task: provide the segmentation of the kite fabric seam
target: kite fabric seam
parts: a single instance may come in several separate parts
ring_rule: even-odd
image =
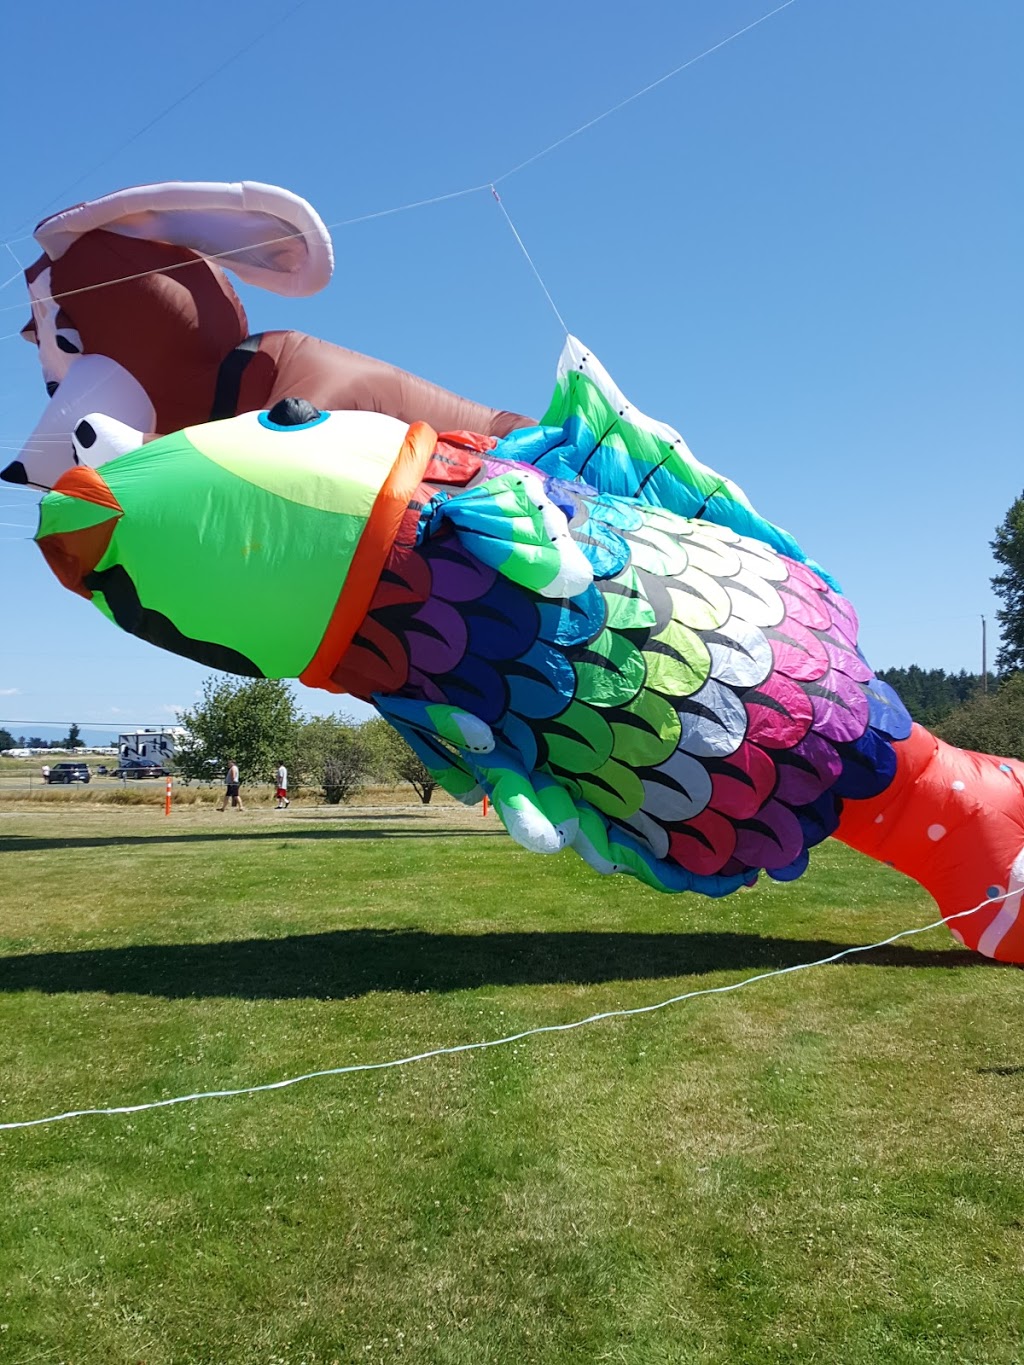
[[[775,969],[720,986],[688,991],[648,1005],[603,1011],[569,1022],[537,1026],[504,1037],[442,1047],[400,1058],[379,1062],[361,1063],[319,1070],[272,1082],[237,1088],[193,1093],[130,1105],[73,1110],[30,1120],[0,1122],[0,1132],[43,1126],[82,1117],[107,1117],[138,1113],[207,1099],[234,1098],[287,1088],[306,1081],[335,1076],[397,1068],[437,1057],[482,1050],[510,1044],[541,1034],[567,1032],[598,1022],[649,1014],[698,997],[727,994],[762,981],[833,963],[852,954],[869,952],[889,945],[901,939],[925,933],[977,913],[988,905],[997,903],[1020,893],[1008,891],[984,900],[970,909],[946,916],[926,925],[901,931],[869,945],[855,945],[823,958]]]
[[[328,229],[340,228],[488,190],[494,192],[494,187],[616,112],[751,30],[793,4],[797,0],[786,0],[783,4],[738,30],[567,134],[495,178],[455,191],[349,219],[325,224]],[[154,272],[150,271],[87,287],[82,290],[70,291],[62,297],[133,280]],[[253,244],[250,249],[276,244],[304,234],[293,232],[284,236]],[[10,250],[12,243],[32,239],[32,233],[0,243]],[[233,252],[208,253],[200,259],[216,260]],[[22,308],[21,304],[0,307],[0,314]],[[21,335],[20,331],[0,336],[1,342]],[[55,301],[44,297],[37,302]],[[172,266],[167,269],[182,268]]]

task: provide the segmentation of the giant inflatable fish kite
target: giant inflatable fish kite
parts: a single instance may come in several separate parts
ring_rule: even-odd
[[[379,411],[408,422],[424,419],[439,429],[466,428],[499,437],[532,419],[472,402],[386,363],[290,330],[249,334],[247,316],[224,271],[229,270],[245,283],[290,297],[310,295],[326,287],[333,272],[333,250],[328,230],[307,201],[286,190],[265,184],[173,182],[129,188],[47,217],[34,232],[44,254],[25,272],[33,316],[21,334],[37,346],[50,403],[19,456],[0,472],[2,480],[48,489],[72,459],[71,432],[85,415],[99,411],[147,434],[168,434],[190,425],[271,407],[281,397],[300,394],[321,408]]]
[[[953,749],[913,723],[895,693],[873,674],[857,647],[857,617],[831,578],[784,532],[761,518],[736,486],[696,461],[676,432],[633,409],[593,356],[571,337],[562,358],[555,398],[542,423],[496,435],[448,430],[375,411],[322,411],[301,393],[260,412],[193,426],[151,442],[102,416],[78,423],[76,460],[41,503],[38,545],[59,580],[131,634],[204,664],[247,676],[285,678],[370,700],[403,735],[446,789],[468,802],[488,794],[512,838],[538,853],[572,848],[600,873],[626,872],[661,890],[723,895],[753,883],[760,870],[783,882],[800,876],[813,846],[832,835],[918,879],[948,917],[998,898],[950,927],[960,940],[994,958],[1024,961],[1024,764]]]

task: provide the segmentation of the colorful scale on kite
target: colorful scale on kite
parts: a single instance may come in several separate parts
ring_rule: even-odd
[[[593,357],[571,338],[563,355],[555,399],[542,424],[495,438],[433,431],[376,413],[319,413],[302,402],[186,430],[62,476],[42,503],[38,544],[61,581],[139,637],[213,666],[249,675],[285,677],[371,699],[448,790],[467,802],[488,794],[511,836],[538,853],[572,848],[600,872],[626,872],[661,890],[723,895],[754,882],[760,870],[783,882],[803,873],[811,848],[832,834],[918,877],[950,917],[991,896],[995,902],[950,926],[969,945],[998,958],[1024,959],[1024,925],[1017,923],[1024,869],[1024,766],[952,749],[914,724],[893,691],[874,676],[857,647],[857,617],[837,586],[785,533],[761,518],[734,485],[698,462],[675,432],[634,410]]]

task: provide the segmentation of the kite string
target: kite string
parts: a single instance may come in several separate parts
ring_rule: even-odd
[[[341,228],[445,201],[478,193],[488,189],[494,192],[495,185],[507,179],[629,104],[795,3],[797,0],[786,0],[782,4],[718,42],[563,136],[497,177],[459,190],[326,224],[326,228]],[[83,292],[137,279],[152,273],[164,273],[175,266],[157,268],[63,293],[61,299]],[[292,231],[284,236],[249,245],[251,250],[285,241],[304,234]],[[232,255],[231,251],[205,254],[201,259],[215,259]],[[21,334],[17,332],[0,336],[0,341],[6,341]],[[0,307],[0,313],[11,311],[17,306]],[[51,298],[40,297],[37,302],[55,301]],[[9,240],[18,242],[30,239],[18,237]],[[199,262],[186,262],[182,265],[194,264]]]
[[[490,187],[492,195],[521,249],[564,332],[568,336],[569,330],[522,238],[495,187],[492,183]]]
[[[430,205],[480,192],[489,189],[566,335],[569,335],[569,329],[521,236],[494,185],[485,183],[389,209],[373,212],[327,226],[333,228],[352,225],[385,217],[414,208]],[[113,284],[131,282],[155,273],[169,273],[213,260],[233,256],[237,249],[215,253],[205,253],[202,257],[132,274],[110,281],[65,291],[60,295],[61,299],[107,287]],[[258,244],[264,247],[287,241],[304,233],[292,233]],[[20,308],[21,304],[0,307],[0,313]],[[20,331],[0,337],[1,342],[20,335]],[[43,296],[37,302],[57,301],[55,296]],[[52,438],[63,442],[63,437]]]
[[[683,63],[558,139],[494,179],[492,186],[510,177],[648,93],[708,56],[740,37],[792,5],[797,0],[785,0],[780,5]]]
[[[0,1123],[0,1131],[38,1127],[82,1117],[131,1114],[209,1099],[240,1097],[287,1088],[314,1079],[397,1068],[438,1057],[483,1050],[506,1045],[542,1034],[568,1032],[601,1021],[645,1015],[700,997],[728,994],[759,982],[833,963],[852,954],[865,953],[887,946],[901,939],[926,933],[960,919],[977,913],[988,905],[998,903],[1020,892],[1008,891],[982,901],[972,908],[941,918],[926,925],[901,931],[869,945],[854,945],[822,958],[760,973],[725,985],[688,991],[648,1005],[597,1012],[575,1021],[537,1026],[497,1038],[447,1046],[403,1057],[378,1062],[360,1063],[314,1071],[272,1082],[231,1089],[198,1092],[130,1105],[72,1110],[36,1119]]]
[[[34,303],[57,302],[81,294],[135,281],[156,274],[168,274],[237,255],[241,249],[236,246],[219,252],[205,252],[194,258],[133,273],[110,280],[63,291],[58,295],[41,295],[32,297]],[[478,185],[422,199],[383,210],[374,211],[323,225],[328,229],[351,226],[418,208],[482,192],[490,187],[488,181]],[[290,241],[314,234],[314,229],[296,230],[246,246],[246,252]],[[21,310],[24,304],[0,306],[0,313]],[[0,337],[1,342],[21,335],[20,331]]]
[[[0,283],[0,292],[23,275],[24,269],[10,242],[4,242],[3,245],[14,261],[17,267],[16,271]]]
[[[252,49],[275,28],[288,21],[307,4],[309,0],[299,0],[284,14],[278,14],[271,23],[221,62],[139,128],[100,161],[96,163],[43,205],[44,210],[75,188],[96,171],[107,164],[200,90],[229,66]],[[11,241],[21,241],[25,238],[12,238]]]

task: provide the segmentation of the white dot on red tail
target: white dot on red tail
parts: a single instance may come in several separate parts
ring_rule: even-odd
[[[943,825],[935,823],[929,826],[927,830],[927,835],[930,840],[935,841],[939,841],[946,835],[947,831]]]

